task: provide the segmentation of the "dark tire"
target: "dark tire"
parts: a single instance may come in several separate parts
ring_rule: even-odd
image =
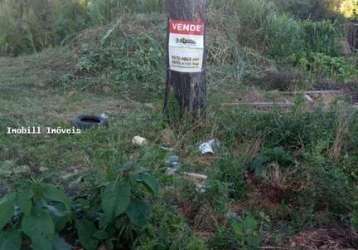
[[[103,127],[107,127],[108,125],[108,119],[100,116],[90,115],[81,115],[72,120],[73,127],[74,125],[76,128],[84,130],[94,128]]]

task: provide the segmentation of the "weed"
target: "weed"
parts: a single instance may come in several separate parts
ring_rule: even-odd
[[[244,196],[246,190],[245,175],[245,167],[242,160],[230,157],[225,157],[214,163],[215,171],[214,177],[224,183],[227,183],[229,188],[229,194],[231,198],[238,200]]]
[[[4,248],[12,246],[12,249],[21,249],[22,241],[26,238],[30,238],[32,247],[38,249],[50,249],[60,244],[65,245],[69,248],[62,238],[59,236],[59,232],[64,229],[67,223],[71,221],[71,205],[69,200],[63,191],[54,186],[35,181],[27,186],[26,185],[14,192],[9,194],[0,200],[1,207],[0,224],[1,230],[0,235],[0,246]]]
[[[249,250],[260,249],[261,242],[259,230],[259,225],[256,219],[251,215],[247,215],[242,218],[236,220],[232,220],[229,225],[229,228],[222,228],[218,230],[216,235],[209,241],[210,249],[245,249]]]

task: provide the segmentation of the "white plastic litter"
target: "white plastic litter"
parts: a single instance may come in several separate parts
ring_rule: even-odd
[[[199,149],[202,155],[211,154],[215,154],[215,151],[219,148],[220,144],[220,142],[216,139],[212,139],[204,143],[202,143],[199,147]]]
[[[148,142],[146,138],[139,136],[135,136],[134,138],[133,136],[132,143],[133,144],[137,146],[143,146],[148,144]]]
[[[206,190],[206,182],[208,178],[206,175],[199,174],[195,173],[191,173],[185,172],[183,174],[185,179],[186,179],[194,183],[198,192],[204,193]]]
[[[109,116],[105,113],[103,113],[99,116],[102,118],[108,120]]]

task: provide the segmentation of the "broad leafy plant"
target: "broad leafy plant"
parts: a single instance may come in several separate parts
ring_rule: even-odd
[[[156,178],[143,169],[136,167],[135,164],[130,163],[119,167],[111,168],[108,172],[105,179],[101,183],[90,200],[86,200],[79,209],[85,210],[85,216],[79,216],[76,221],[76,227],[81,244],[88,250],[96,249],[100,243],[104,244],[110,249],[124,249],[129,248],[136,238],[138,234],[146,225],[150,216],[151,210],[149,195],[156,195],[159,191],[159,185]]]
[[[145,227],[151,214],[151,206],[150,197],[159,193],[159,185],[155,177],[148,173],[145,169],[139,168],[134,164],[127,164],[121,167],[112,168],[104,175],[96,175],[95,178],[101,180],[88,192],[82,192],[80,197],[70,200],[62,189],[55,186],[36,181],[28,183],[5,196],[0,201],[0,250],[19,250],[24,246],[36,250],[65,250],[72,248],[61,236],[69,234],[76,234],[82,247],[87,250],[95,250],[104,243],[108,249],[128,249],[133,246],[138,235]]]
[[[59,235],[59,233],[71,219],[71,212],[70,201],[66,196],[64,191],[52,185],[45,184],[35,181],[30,183],[30,188],[20,188],[4,197],[0,201],[0,250],[15,250],[20,249],[23,243],[29,241],[32,248],[37,250],[62,249],[71,249]]]

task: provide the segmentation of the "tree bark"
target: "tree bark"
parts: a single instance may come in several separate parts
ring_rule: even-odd
[[[198,118],[204,115],[207,104],[206,70],[206,60],[207,52],[205,44],[206,44],[207,9],[207,0],[167,0],[166,4],[168,16],[167,66],[167,76],[165,97],[164,106],[164,112],[168,115],[173,115],[181,117],[186,113],[188,113],[196,118]],[[169,44],[170,20],[180,20],[192,22],[200,21],[204,23],[204,49],[202,66],[201,71],[192,73],[175,71],[170,69]],[[177,107],[174,112],[179,112],[179,114],[169,114],[173,109],[173,105]]]

